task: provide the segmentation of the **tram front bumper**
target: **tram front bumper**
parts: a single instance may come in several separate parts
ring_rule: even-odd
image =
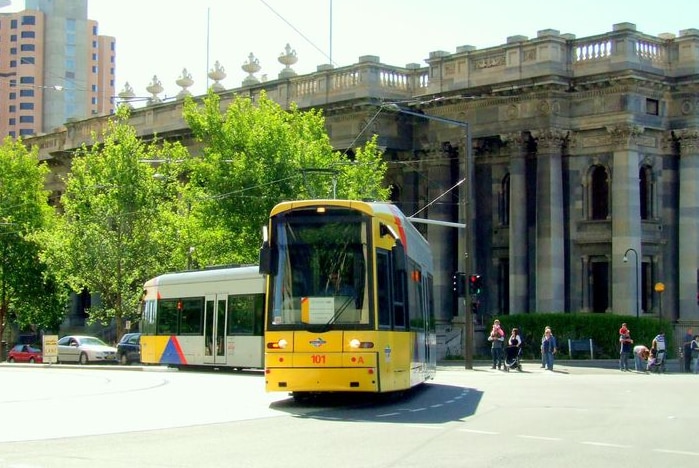
[[[379,388],[378,376],[374,368],[274,368],[266,367],[265,372],[266,390],[270,392],[275,391],[302,392],[377,392]]]

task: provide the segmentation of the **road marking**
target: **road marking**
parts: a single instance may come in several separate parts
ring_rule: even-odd
[[[441,404],[436,404],[429,406],[432,408],[437,408],[443,406],[443,404],[439,403]]]
[[[678,450],[656,449],[652,449],[652,451],[661,453],[672,454],[682,455],[695,456],[699,456],[699,452],[682,451]]]
[[[460,432],[465,432],[477,434],[488,435],[498,435],[501,433],[497,432],[480,430],[468,429],[459,429]]]
[[[561,438],[547,437],[542,436],[522,435],[521,434],[516,436],[517,437],[527,439],[539,440],[550,441],[559,441],[563,440]]]
[[[408,424],[403,427],[408,427],[422,429],[443,430],[441,429],[443,428],[438,425],[417,424]]]
[[[398,412],[392,412],[394,413],[390,413],[378,414],[377,417],[384,417],[395,416],[401,414]]]
[[[625,448],[623,449],[633,448],[632,446],[626,445],[617,444],[602,442],[586,441],[582,441],[581,444],[585,445],[589,445],[602,447],[619,448]]]

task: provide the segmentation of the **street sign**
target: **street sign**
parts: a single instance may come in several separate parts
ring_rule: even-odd
[[[42,348],[43,352],[43,363],[58,363],[58,350],[57,346],[58,336],[56,335],[43,335],[43,344]]]

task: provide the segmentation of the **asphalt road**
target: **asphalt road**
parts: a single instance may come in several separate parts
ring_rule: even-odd
[[[552,373],[533,365],[525,365],[525,372],[501,372],[482,365],[466,371],[457,365],[440,367],[436,381],[404,396],[378,399],[343,396],[298,403],[283,393],[264,393],[262,373],[203,373],[160,371],[156,368],[137,368],[57,366],[16,366],[2,364],[0,372],[0,468],[57,467],[306,467],[326,464],[335,467],[494,467],[599,466],[603,467],[648,466],[696,467],[699,462],[699,412],[696,408],[699,395],[699,376],[690,374],[647,375],[608,369],[561,365]]]

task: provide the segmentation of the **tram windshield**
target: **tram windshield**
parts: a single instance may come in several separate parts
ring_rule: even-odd
[[[270,276],[271,296],[273,309],[269,317],[269,327],[274,328],[330,329],[368,327],[370,323],[367,282],[367,241],[369,218],[352,210],[329,207],[325,209],[300,210],[282,214],[275,218],[273,226],[278,254],[276,273]]]

